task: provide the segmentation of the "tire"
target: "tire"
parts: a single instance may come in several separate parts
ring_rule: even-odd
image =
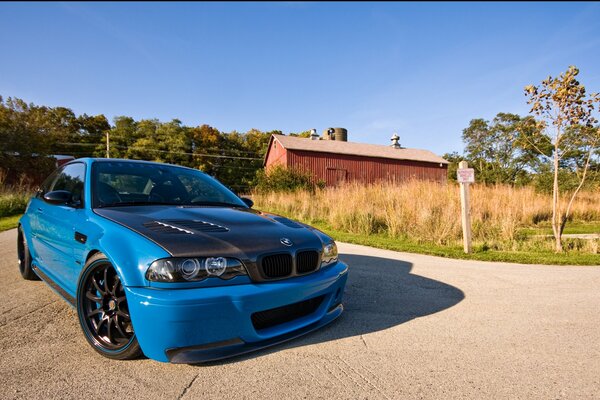
[[[22,277],[26,280],[41,280],[35,273],[32,268],[32,259],[25,236],[21,227],[19,226],[18,230],[17,249],[19,269]]]
[[[142,352],[134,332],[129,313],[126,296],[119,275],[104,254],[98,252],[87,261],[79,281],[77,293],[77,311],[79,322],[88,343],[99,353],[107,358],[121,360],[140,358]]]

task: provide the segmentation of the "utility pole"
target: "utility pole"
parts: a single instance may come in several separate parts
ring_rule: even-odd
[[[106,158],[110,158],[110,147],[109,130],[107,130],[106,133]]]
[[[460,161],[457,173],[457,180],[460,185],[461,209],[461,216],[463,235],[464,252],[468,254],[472,252],[471,237],[471,220],[469,187],[471,183],[474,183],[474,171],[472,168],[468,168],[468,163],[465,161]]]

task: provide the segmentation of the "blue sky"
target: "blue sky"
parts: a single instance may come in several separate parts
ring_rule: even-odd
[[[190,126],[206,123],[224,131],[256,129],[295,132],[316,128],[320,131],[330,126],[347,127],[350,141],[387,144],[392,133],[399,132],[403,146],[429,149],[439,154],[462,149],[461,132],[474,117],[492,118],[498,112],[528,113],[523,87],[565,70],[572,63],[581,69],[581,81],[591,91],[600,91],[600,3],[282,3],[51,3],[0,3],[0,96],[16,96],[37,104],[68,106],[78,113],[133,116],[137,118],[179,119]]]

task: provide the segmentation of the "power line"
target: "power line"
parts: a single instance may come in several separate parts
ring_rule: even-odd
[[[204,151],[215,151],[223,153],[235,153],[254,154],[264,158],[264,154],[261,155],[260,152],[243,150],[233,150],[221,149],[214,147],[204,148]],[[86,143],[66,142],[62,142],[58,145],[75,146],[85,146],[96,147],[100,150],[101,149],[105,149],[105,143]],[[111,147],[124,148],[133,148],[133,146],[124,146],[111,144]]]
[[[170,151],[166,150],[150,149],[142,147],[112,145],[113,148],[118,148],[130,150],[134,150],[154,152],[164,153],[171,154],[186,155],[208,157],[226,159],[238,159],[242,160],[263,161],[263,158],[251,157],[220,155],[201,153],[179,152]],[[98,145],[92,144],[88,144],[80,143],[82,144],[72,143],[61,143],[65,145],[78,146],[93,146],[98,147]]]

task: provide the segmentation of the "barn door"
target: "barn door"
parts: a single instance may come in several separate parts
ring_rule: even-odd
[[[347,169],[327,168],[326,171],[326,186],[337,186],[345,182],[347,177]]]

